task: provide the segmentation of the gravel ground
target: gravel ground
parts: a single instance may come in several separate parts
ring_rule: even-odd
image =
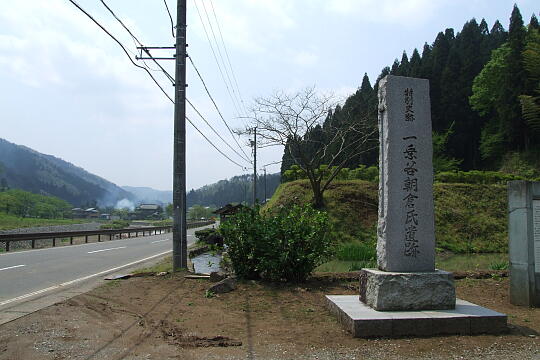
[[[330,281],[328,277],[315,278],[304,284],[267,284],[253,281],[239,282],[237,289],[229,293],[210,296],[205,292],[211,284],[202,279],[185,279],[183,272],[174,275],[137,277],[109,282],[104,286],[0,326],[0,360],[55,360],[68,359],[117,360],[168,359],[173,360],[230,359],[286,359],[290,360],[325,359],[419,359],[540,359],[540,309],[513,306],[508,302],[509,278],[473,279],[468,278],[456,281],[457,294],[461,298],[507,314],[509,325],[508,333],[497,335],[453,336],[440,336],[423,338],[371,339],[355,339],[341,328],[337,320],[326,308],[324,294],[358,294],[357,282]]]

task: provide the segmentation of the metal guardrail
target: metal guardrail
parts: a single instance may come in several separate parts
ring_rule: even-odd
[[[102,242],[101,238],[108,235],[109,240],[113,240],[113,237],[118,235],[121,239],[123,234],[127,234],[128,239],[133,236],[138,237],[140,233],[143,236],[148,236],[171,232],[173,227],[170,225],[168,226],[146,227],[135,228],[113,229],[92,230],[59,232],[31,233],[20,233],[0,234],[0,243],[5,243],[5,251],[10,252],[10,242],[27,241],[31,241],[31,248],[34,249],[36,240],[51,239],[53,248],[56,246],[56,240],[70,238],[70,245],[73,245],[73,239],[79,237],[84,237],[87,244],[90,236],[98,236],[98,242]],[[204,222],[188,223],[186,227],[193,228],[213,224],[213,221],[206,221]]]

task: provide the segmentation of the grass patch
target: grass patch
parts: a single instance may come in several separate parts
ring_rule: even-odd
[[[357,271],[363,268],[376,268],[377,266],[376,261],[350,261],[332,260],[317,267],[314,271],[317,272],[342,272]]]
[[[0,211],[0,230],[8,230],[20,228],[32,227],[45,226],[62,225],[66,225],[86,223],[91,221],[84,219],[52,219],[30,218],[23,218],[8,214],[2,213]]]
[[[156,264],[152,266],[140,269],[138,269],[134,272],[139,273],[147,273],[172,272],[172,256],[168,256]]]
[[[161,220],[152,222],[152,226],[158,226],[156,227],[165,226],[172,226],[173,224],[173,220],[171,219],[167,219],[165,220]]]
[[[501,261],[497,262],[494,262],[489,265],[490,270],[508,270],[509,266],[509,262],[507,261]]]
[[[343,261],[372,261],[376,259],[376,247],[374,243],[360,242],[352,242],[350,243],[344,243],[339,245],[336,254],[335,259]]]
[[[508,249],[507,220],[507,194],[505,185],[484,185],[436,183],[434,189],[436,236],[436,245],[439,250],[448,250],[454,253],[506,253]],[[340,242],[349,242],[360,241],[365,242],[374,241],[376,234],[378,191],[378,184],[360,180],[344,180],[333,182],[324,194],[325,208],[333,225],[337,237]],[[272,198],[264,208],[271,210],[290,203],[302,204],[313,200],[308,180],[297,180],[280,185]]]
[[[470,254],[442,255],[436,255],[436,268],[448,271],[464,271],[487,270],[496,270],[492,268],[493,264],[508,264],[508,254],[496,253],[490,254]]]

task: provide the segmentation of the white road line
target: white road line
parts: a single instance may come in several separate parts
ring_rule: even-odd
[[[12,266],[4,268],[0,268],[0,271],[12,269],[27,266],[25,265],[15,265],[17,266]]]
[[[170,239],[165,239],[163,240],[159,240],[151,242],[152,243],[157,243],[166,241],[170,241]]]
[[[169,250],[146,258],[145,258],[123,265],[113,268],[80,278],[43,289],[14,298],[0,302],[0,306],[1,306],[17,301],[21,300],[49,291],[61,288],[62,287],[68,286],[73,284],[79,282],[114,271],[142,262],[164,255],[171,252],[173,250]]]
[[[113,250],[126,248],[126,246],[121,247],[111,248],[98,250],[87,252],[89,254],[100,252]]]

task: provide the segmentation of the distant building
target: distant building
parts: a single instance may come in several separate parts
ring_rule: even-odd
[[[163,219],[163,210],[161,206],[156,204],[142,204],[137,206],[134,211],[129,214],[131,219],[135,220],[156,219]]]
[[[81,208],[72,208],[71,211],[72,218],[88,219],[99,218],[100,214],[98,210],[94,208],[83,209]]]
[[[226,218],[237,213],[243,208],[244,208],[244,205],[240,204],[235,205],[229,204],[228,204],[218,209],[213,212],[213,213],[219,215],[220,219],[220,223],[226,220]]]
[[[99,218],[100,214],[98,210],[94,208],[89,208],[85,210],[84,211],[86,218]]]
[[[85,214],[83,209],[81,208],[74,208],[70,210],[72,211],[71,212],[72,218],[85,218]]]

